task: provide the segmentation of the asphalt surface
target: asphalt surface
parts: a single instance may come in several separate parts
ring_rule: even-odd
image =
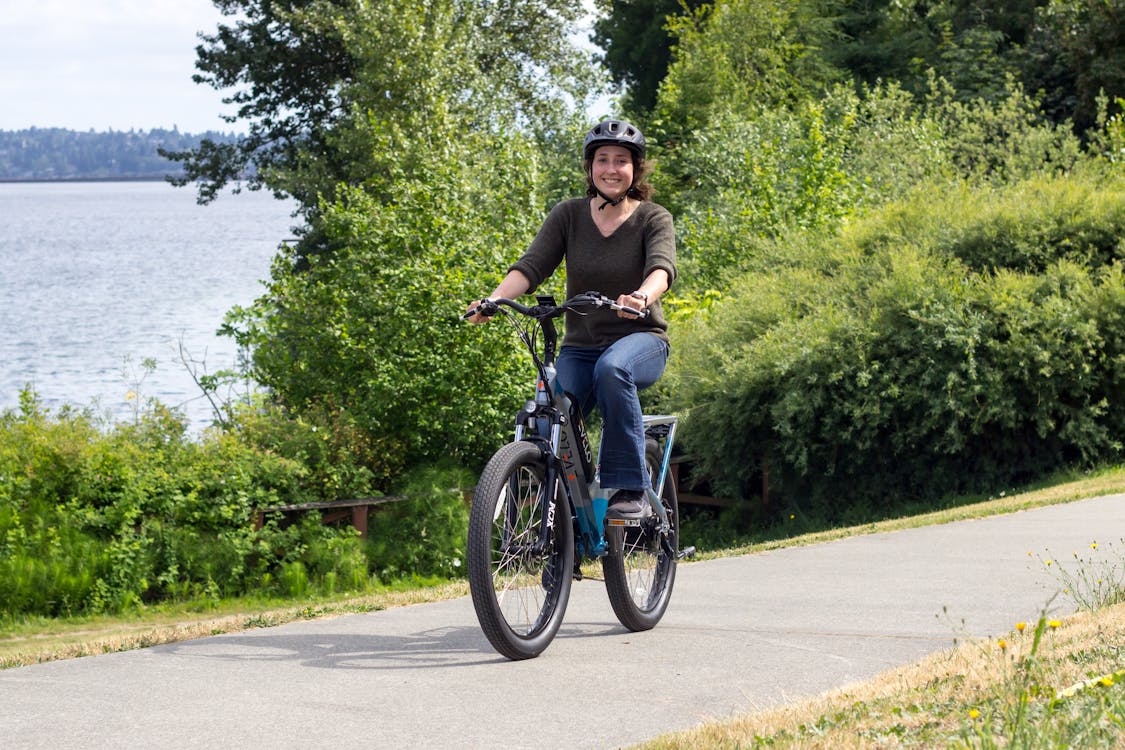
[[[1094,540],[1120,555],[1125,526],[1125,494],[985,519],[867,536],[741,557],[681,565],[670,609],[656,630],[634,635],[617,624],[600,581],[577,582],[559,637],[538,659],[512,663],[494,654],[478,627],[469,598],[306,622],[120,653],[0,671],[0,748],[493,748],[614,748],[713,719],[792,701],[864,679],[951,646],[957,638],[1006,634],[1020,621],[1035,621],[1046,606],[1054,617],[1074,611],[1071,601],[1052,597],[1060,586],[1041,559],[1068,559],[1074,551],[1089,557]]]

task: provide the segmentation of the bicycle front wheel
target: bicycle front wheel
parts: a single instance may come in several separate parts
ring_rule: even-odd
[[[573,531],[565,493],[561,487],[547,488],[546,463],[540,448],[526,441],[506,444],[489,461],[477,486],[472,502],[466,558],[473,604],[482,629],[492,646],[511,660],[534,658],[552,641],[561,623],[570,592],[574,554]],[[554,495],[553,516],[548,500]]]
[[[661,531],[658,519],[654,516],[644,518],[637,527],[609,527],[606,532],[609,553],[602,560],[605,582],[611,605],[621,624],[633,632],[652,629],[661,619],[669,603],[675,578],[678,544],[678,500],[674,484],[670,478],[665,483],[661,499],[670,522],[670,528],[665,532]],[[653,482],[659,476],[660,452],[655,441],[649,439],[646,443],[646,464]]]

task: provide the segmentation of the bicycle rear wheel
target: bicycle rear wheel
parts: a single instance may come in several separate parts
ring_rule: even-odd
[[[605,582],[611,605],[621,624],[633,632],[651,629],[660,621],[669,603],[675,577],[678,545],[678,501],[674,484],[670,478],[665,483],[661,499],[670,521],[670,528],[666,534],[661,532],[658,518],[651,516],[642,520],[637,527],[608,527],[606,532],[609,553],[602,559]],[[661,463],[661,453],[655,441],[646,440],[646,462],[650,477],[655,483]]]
[[[573,531],[566,495],[561,486],[556,488],[554,511],[545,540],[543,534],[551,488],[547,487],[545,460],[539,447],[525,441],[504,445],[488,463],[477,486],[472,502],[466,558],[473,604],[482,629],[492,646],[511,660],[534,658],[550,644],[561,623],[571,587],[574,554]]]

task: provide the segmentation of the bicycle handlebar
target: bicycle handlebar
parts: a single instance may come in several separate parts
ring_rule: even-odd
[[[616,311],[623,311],[639,319],[644,319],[650,315],[650,310],[646,309],[639,310],[618,304],[599,292],[585,292],[570,298],[558,305],[541,303],[534,306],[527,306],[508,298],[481,299],[480,304],[463,315],[463,319],[468,319],[479,313],[487,317],[493,317],[499,312],[501,306],[506,306],[526,316],[542,320],[558,317],[568,310],[574,310],[581,306],[606,307]]]

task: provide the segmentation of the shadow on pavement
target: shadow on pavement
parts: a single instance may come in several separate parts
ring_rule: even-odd
[[[307,667],[323,669],[417,669],[426,665],[440,668],[510,662],[491,648],[480,629],[475,626],[446,626],[403,635],[338,633],[278,633],[276,629],[217,636],[154,647],[154,651],[195,658],[242,662],[293,661]],[[565,639],[615,635],[625,632],[620,626],[603,623],[564,623],[556,638]]]

